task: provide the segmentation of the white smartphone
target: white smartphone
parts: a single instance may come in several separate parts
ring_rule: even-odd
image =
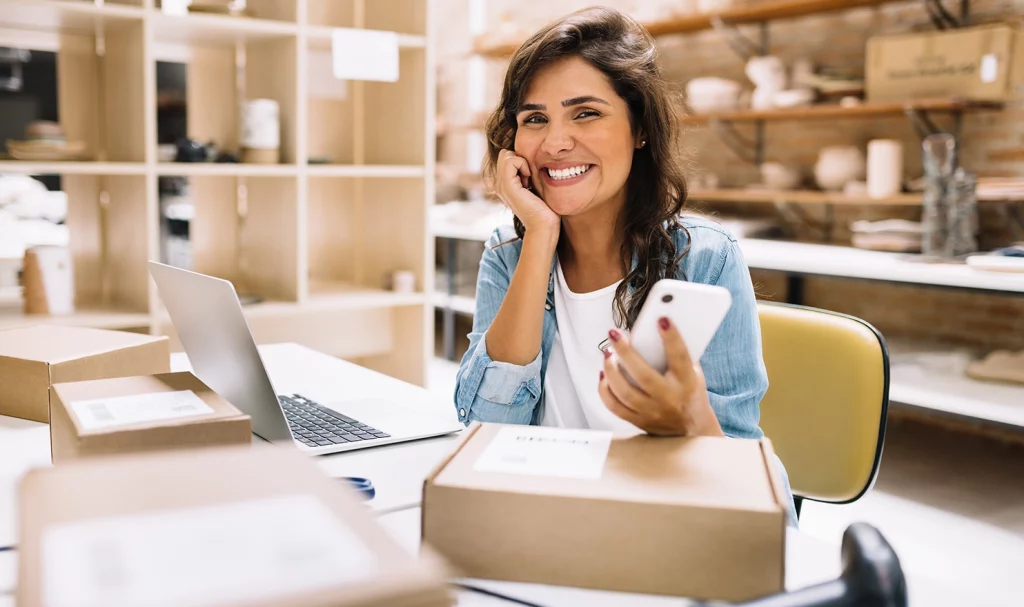
[[[731,293],[724,287],[683,281],[674,279],[662,279],[653,286],[630,332],[630,341],[639,354],[660,374],[668,370],[664,344],[658,325],[659,318],[667,317],[678,330],[684,341],[692,359],[699,361],[729,310],[732,302]]]

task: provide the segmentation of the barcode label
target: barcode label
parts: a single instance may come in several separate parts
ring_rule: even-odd
[[[185,389],[185,391],[164,392],[71,402],[70,407],[83,430],[89,430],[124,426],[155,421],[177,419],[211,414],[215,411],[193,392]]]

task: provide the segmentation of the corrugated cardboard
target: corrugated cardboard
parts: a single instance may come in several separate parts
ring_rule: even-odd
[[[55,598],[73,596],[75,604],[127,607],[201,604],[213,607],[282,607],[295,605],[345,607],[433,607],[451,604],[439,558],[416,559],[399,546],[343,483],[325,476],[316,464],[294,450],[262,445],[167,453],[93,458],[27,473],[20,486],[19,566],[16,605],[58,604]],[[138,593],[136,584],[147,580]]]
[[[788,498],[771,460],[770,442],[719,438],[654,438],[646,435],[612,440],[602,472],[597,479],[568,478],[475,471],[477,460],[505,425],[475,424],[457,450],[424,481],[422,540],[445,557],[460,575],[476,578],[563,585],[605,590],[739,601],[784,590],[785,534]]]
[[[251,419],[213,391],[190,372],[176,373],[58,384],[51,387],[50,398],[50,419],[51,452],[53,463],[61,463],[80,457],[109,454],[130,453],[227,445],[251,444]],[[71,406],[74,402],[142,395],[149,395],[189,390],[212,409],[212,413],[94,428],[85,428]]]
[[[51,384],[118,377],[166,373],[170,372],[170,351],[167,337],[86,328],[42,325],[0,331],[0,414],[42,422],[49,422],[49,389]]]
[[[873,37],[868,41],[866,53],[866,98],[871,101],[898,101],[923,98],[956,97],[988,101],[1005,101],[1012,95],[1014,86],[1024,83],[1024,31],[1010,25],[987,25],[970,28]]]

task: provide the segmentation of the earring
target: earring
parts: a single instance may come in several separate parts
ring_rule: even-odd
[[[645,147],[647,142],[646,140],[641,140],[640,145],[641,148]]]

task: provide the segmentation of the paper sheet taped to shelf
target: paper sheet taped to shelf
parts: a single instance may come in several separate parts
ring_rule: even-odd
[[[338,79],[396,82],[399,77],[399,40],[396,32],[343,28],[337,28],[332,31],[333,76]]]
[[[194,508],[162,511],[55,525],[43,530],[42,545],[44,604],[54,607],[101,605],[108,607],[146,607],[209,606],[270,600],[371,578],[379,568],[376,558],[354,532],[313,495],[294,494]]]
[[[577,430],[554,428],[524,426],[504,428],[499,431],[474,463],[474,471],[586,479],[599,479],[603,471],[612,437],[612,431]]]
[[[83,430],[116,427],[148,422],[192,417],[214,413],[213,409],[191,390],[162,392],[107,398],[73,401],[70,406]]]

